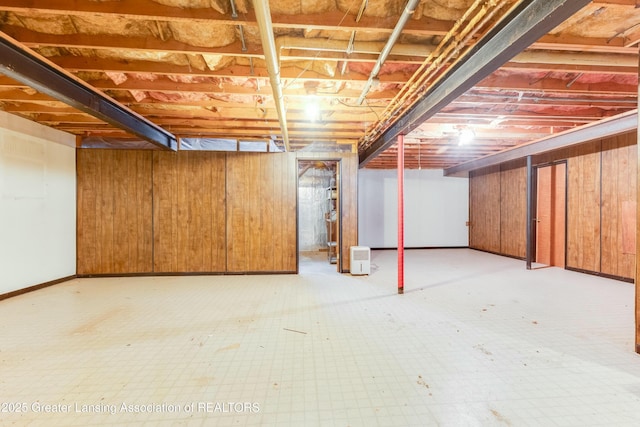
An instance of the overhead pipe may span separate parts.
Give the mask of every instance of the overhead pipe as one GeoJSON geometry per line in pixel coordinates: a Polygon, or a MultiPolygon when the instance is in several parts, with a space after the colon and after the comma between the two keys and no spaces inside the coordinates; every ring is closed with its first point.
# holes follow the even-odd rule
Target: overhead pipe
{"type": "MultiPolygon", "coordinates": [[[[572,53],[564,52],[551,52],[531,50],[520,53],[508,62],[520,64],[538,64],[584,66],[599,66],[636,67],[637,55],[621,54],[609,54],[593,52],[572,53]]],[[[284,49],[292,49],[346,53],[377,54],[384,48],[385,42],[353,42],[344,40],[324,39],[313,39],[289,36],[279,36],[275,41],[278,54],[284,49]]],[[[437,47],[421,44],[411,44],[395,43],[389,55],[420,57],[426,58],[435,53],[437,47]]],[[[448,49],[449,59],[457,57],[454,46],[448,49]]],[[[480,28],[476,27],[471,36],[475,35],[480,28]]],[[[428,65],[432,61],[426,61],[428,65]]]]}
{"type": "MultiPolygon", "coordinates": [[[[283,49],[293,49],[336,52],[347,53],[378,54],[386,47],[384,42],[352,42],[345,40],[319,39],[310,39],[298,37],[286,36],[281,36],[276,39],[276,45],[278,53],[283,49]]],[[[435,47],[419,44],[395,44],[390,51],[390,55],[427,57],[434,51],[435,47]]]]}
{"type": "Polygon", "coordinates": [[[394,97],[384,110],[375,127],[364,138],[364,148],[368,147],[367,142],[372,141],[383,129],[392,116],[402,113],[402,108],[412,104],[411,99],[422,90],[428,87],[428,80],[434,76],[450,61],[457,57],[461,49],[465,47],[468,42],[494,15],[498,10],[506,4],[506,0],[494,0],[483,4],[485,0],[476,0],[456,23],[452,29],[447,33],[438,46],[416,71],[409,80],[394,97]]]}
{"type": "Polygon", "coordinates": [[[264,54],[273,94],[275,104],[282,134],[285,151],[290,151],[290,147],[286,116],[286,112],[280,76],[280,69],[277,57],[277,53],[275,41],[269,6],[269,2],[264,0],[253,0],[254,9],[262,43],[264,54]]]}
{"type": "Polygon", "coordinates": [[[436,114],[491,73],[527,48],[535,41],[582,8],[588,4],[591,0],[533,0],[519,3],[503,16],[493,28],[464,53],[458,62],[444,73],[412,106],[396,119],[371,143],[360,154],[360,167],[364,166],[370,161],[393,144],[397,135],[411,132],[419,124],[436,114]]]}
{"type": "MultiPolygon", "coordinates": [[[[619,54],[609,54],[590,52],[575,53],[557,52],[525,51],[515,56],[509,63],[526,64],[538,64],[584,66],[597,66],[636,67],[637,55],[619,54]]],[[[312,39],[288,36],[276,37],[276,48],[279,56],[282,49],[292,49],[346,53],[377,54],[384,48],[385,42],[353,42],[344,40],[322,39],[312,39]]],[[[436,51],[437,47],[421,44],[408,44],[396,43],[391,50],[390,55],[418,57],[423,57],[427,58],[436,51]]],[[[449,57],[456,57],[455,51],[452,45],[449,51],[449,57]]]]}
{"type": "Polygon", "coordinates": [[[361,105],[372,86],[375,78],[377,77],[383,64],[386,60],[408,20],[413,14],[420,0],[408,0],[404,10],[399,19],[372,70],[360,96],[357,101],[357,105],[361,105]]]}

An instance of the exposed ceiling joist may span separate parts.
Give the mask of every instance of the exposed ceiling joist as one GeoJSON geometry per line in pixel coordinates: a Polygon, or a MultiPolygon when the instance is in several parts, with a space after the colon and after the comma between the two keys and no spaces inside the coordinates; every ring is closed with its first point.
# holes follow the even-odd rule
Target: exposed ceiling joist
{"type": "MultiPolygon", "coordinates": [[[[134,2],[92,2],[73,0],[33,0],[26,3],[22,0],[0,0],[0,9],[17,13],[39,12],[44,14],[65,16],[69,15],[86,16],[97,14],[109,18],[125,18],[137,21],[181,22],[198,23],[223,26],[228,25],[259,26],[253,9],[242,15],[241,19],[233,19],[230,14],[225,14],[209,8],[204,15],[201,8],[173,7],[157,3],[151,0],[138,0],[134,2]]],[[[352,31],[382,33],[391,33],[396,22],[391,19],[363,16],[360,21],[345,20],[345,14],[340,11],[327,11],[320,14],[310,15],[294,15],[272,14],[273,28],[286,30],[352,31]]],[[[627,37],[618,37],[611,40],[587,37],[567,37],[545,36],[531,46],[535,49],[565,50],[577,52],[613,52],[633,54],[634,48],[629,39],[634,37],[633,33],[627,37]]],[[[445,35],[454,22],[423,17],[419,20],[409,20],[402,34],[421,37],[445,35]]],[[[76,42],[66,36],[52,34],[40,41],[45,44],[50,43],[73,46],[80,44],[99,47],[104,43],[91,41],[96,38],[89,35],[81,35],[76,42]]],[[[594,4],[632,7],[633,0],[602,0],[594,4]]],[[[241,53],[237,43],[233,43],[227,48],[212,49],[208,52],[226,54],[241,53]]],[[[27,43],[30,37],[28,31],[21,30],[13,37],[27,43]]],[[[183,44],[172,42],[173,48],[177,50],[208,50],[191,48],[183,44]]],[[[145,46],[150,42],[153,47],[153,40],[146,39],[143,43],[135,43],[134,46],[145,46]]],[[[104,38],[105,44],[112,40],[118,40],[117,35],[104,38]]],[[[260,55],[260,53],[246,51],[245,55],[260,55]]]]}
{"type": "Polygon", "coordinates": [[[638,110],[632,110],[611,118],[589,124],[526,144],[521,145],[495,154],[445,169],[444,176],[467,176],[469,171],[475,170],[523,158],[532,155],[536,155],[554,150],[584,143],[636,130],[638,125],[638,110]]]}
{"type": "Polygon", "coordinates": [[[480,40],[474,48],[469,50],[454,67],[441,78],[434,88],[430,91],[402,117],[391,126],[364,151],[360,155],[360,167],[364,166],[393,144],[398,135],[408,133],[437,113],[443,108],[541,37],[588,4],[591,0],[533,0],[529,2],[523,2],[507,14],[496,27],[480,40]]]}
{"type": "MultiPolygon", "coordinates": [[[[0,0],[0,31],[69,76],[178,137],[253,139],[269,140],[282,147],[279,115],[258,23],[259,14],[249,0],[144,0],[93,1],[71,0],[0,0]]],[[[461,58],[489,33],[495,35],[510,17],[508,12],[532,4],[533,0],[420,0],[361,105],[356,103],[394,26],[398,21],[407,0],[341,0],[337,1],[269,0],[275,48],[292,150],[343,150],[342,141],[362,152],[461,63],[461,58]]],[[[595,0],[533,42],[405,137],[406,166],[447,168],[637,108],[638,51],[635,45],[640,38],[640,0],[595,0]],[[462,132],[471,131],[475,136],[473,143],[458,147],[462,132]]],[[[80,139],[108,141],[109,147],[150,149],[153,145],[98,118],[0,73],[0,109],[39,123],[75,134],[80,139]]],[[[366,166],[396,168],[395,149],[393,145],[366,166]]],[[[513,42],[505,37],[503,46],[513,42]]]]}
{"type": "Polygon", "coordinates": [[[108,123],[140,137],[160,147],[177,151],[177,137],[101,93],[90,87],[48,61],[29,51],[18,43],[0,32],[0,72],[43,93],[108,123]]]}
{"type": "MultiPolygon", "coordinates": [[[[147,0],[138,0],[131,2],[126,2],[67,0],[32,0],[28,2],[21,0],[0,0],[0,10],[4,10],[21,13],[32,11],[56,15],[91,15],[98,14],[103,16],[124,17],[133,20],[167,21],[195,23],[207,23],[213,25],[247,25],[257,27],[259,23],[253,10],[243,13],[240,19],[233,19],[232,15],[209,9],[203,14],[203,8],[174,7],[147,0]]],[[[272,14],[272,21],[275,28],[311,30],[316,29],[321,30],[330,29],[346,31],[392,32],[396,22],[393,18],[389,19],[381,19],[375,16],[362,16],[360,20],[346,20],[344,11],[335,10],[313,15],[312,19],[307,15],[298,15],[272,14]]],[[[418,22],[409,22],[407,28],[408,33],[418,35],[444,35],[450,26],[449,22],[432,19],[426,19],[418,22]]]]}

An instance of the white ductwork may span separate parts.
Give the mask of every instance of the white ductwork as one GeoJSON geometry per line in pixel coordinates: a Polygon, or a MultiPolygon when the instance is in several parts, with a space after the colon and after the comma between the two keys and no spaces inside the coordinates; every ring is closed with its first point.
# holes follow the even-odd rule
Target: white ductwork
{"type": "Polygon", "coordinates": [[[616,67],[626,66],[624,67],[637,67],[638,60],[637,55],[610,54],[590,52],[575,53],[563,52],[525,51],[514,57],[510,62],[523,64],[532,63],[555,65],[590,66],[610,66],[614,63],[616,67]]]}
{"type": "Polygon", "coordinates": [[[386,60],[408,20],[413,14],[420,0],[408,0],[402,14],[399,19],[373,68],[362,92],[357,101],[358,105],[362,104],[380,70],[382,65],[386,60]]]}
{"type": "Polygon", "coordinates": [[[282,134],[285,151],[290,151],[289,139],[282,87],[280,76],[280,69],[278,61],[274,35],[269,6],[269,2],[264,0],[253,0],[253,4],[262,44],[266,63],[271,85],[282,134]]]}
{"type": "MultiPolygon", "coordinates": [[[[531,50],[523,52],[515,56],[510,62],[525,64],[529,63],[559,65],[598,66],[607,66],[611,65],[632,67],[637,66],[637,55],[610,54],[586,52],[580,53],[570,52],[552,52],[531,50]]],[[[282,36],[275,40],[276,48],[279,56],[282,49],[290,49],[347,53],[373,54],[379,55],[385,44],[384,42],[354,42],[351,47],[348,40],[315,39],[287,36],[282,36]]],[[[420,57],[427,57],[435,51],[435,46],[420,44],[394,44],[389,55],[420,57]]]]}
{"type": "MultiPolygon", "coordinates": [[[[369,54],[379,55],[385,46],[385,42],[355,42],[352,44],[347,40],[317,39],[310,39],[298,37],[286,36],[281,36],[276,39],[276,45],[278,53],[283,49],[296,49],[303,50],[369,54]]],[[[389,54],[401,56],[428,57],[435,49],[435,47],[421,44],[397,44],[391,47],[389,54]]]]}

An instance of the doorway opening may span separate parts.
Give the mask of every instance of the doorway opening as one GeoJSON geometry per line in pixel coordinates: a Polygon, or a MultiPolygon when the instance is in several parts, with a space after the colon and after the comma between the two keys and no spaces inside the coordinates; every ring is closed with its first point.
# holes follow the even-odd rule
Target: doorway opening
{"type": "Polygon", "coordinates": [[[339,161],[333,160],[298,160],[298,248],[299,270],[319,269],[326,271],[332,271],[339,268],[340,256],[340,250],[341,224],[339,212],[339,161]]]}
{"type": "Polygon", "coordinates": [[[536,167],[536,252],[535,261],[540,264],[565,268],[566,264],[566,238],[567,166],[565,162],[550,164],[536,167]]]}

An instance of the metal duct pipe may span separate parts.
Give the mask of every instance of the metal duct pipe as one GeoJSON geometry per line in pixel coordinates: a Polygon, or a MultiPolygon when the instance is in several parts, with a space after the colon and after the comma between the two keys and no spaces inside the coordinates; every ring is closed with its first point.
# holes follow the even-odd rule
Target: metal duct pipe
{"type": "MultiPolygon", "coordinates": [[[[408,98],[415,96],[417,92],[427,87],[428,80],[437,75],[440,70],[451,60],[457,58],[459,53],[465,46],[468,40],[479,31],[489,17],[493,16],[506,2],[505,0],[488,2],[484,6],[479,7],[484,0],[477,0],[463,16],[444,37],[432,56],[425,59],[425,61],[388,105],[382,115],[384,119],[397,113],[405,105],[411,104],[408,98]]],[[[366,136],[370,138],[374,135],[370,134],[366,136]]]]}
{"type": "Polygon", "coordinates": [[[290,151],[289,139],[282,87],[280,76],[280,70],[277,58],[277,52],[275,42],[273,29],[268,1],[260,0],[253,0],[253,4],[264,52],[265,60],[272,88],[274,99],[282,134],[285,151],[290,151]]]}
{"type": "Polygon", "coordinates": [[[397,135],[411,132],[419,124],[432,117],[456,99],[544,35],[588,4],[591,0],[531,0],[518,3],[507,12],[490,30],[475,43],[472,49],[466,51],[455,66],[449,69],[429,88],[429,92],[418,100],[379,135],[360,155],[360,167],[364,166],[381,152],[393,144],[397,135]]]}
{"type": "Polygon", "coordinates": [[[408,0],[404,10],[397,23],[373,68],[362,92],[357,101],[359,106],[364,100],[380,70],[382,65],[386,60],[391,50],[401,33],[408,20],[414,12],[420,0],[408,0]]]}
{"type": "MultiPolygon", "coordinates": [[[[381,50],[385,48],[385,43],[381,42],[354,42],[351,46],[348,40],[316,39],[310,39],[298,37],[286,36],[281,36],[276,39],[276,44],[278,52],[282,49],[293,49],[338,52],[372,54],[380,54],[381,50]]],[[[435,46],[428,46],[420,44],[397,44],[391,47],[389,54],[403,56],[414,56],[427,57],[435,50],[435,46]]]]}
{"type": "MultiPolygon", "coordinates": [[[[509,62],[522,64],[537,63],[557,65],[592,66],[637,67],[637,55],[617,54],[610,54],[591,52],[574,53],[562,52],[553,52],[530,50],[517,55],[509,62]]],[[[315,39],[287,36],[281,36],[276,39],[276,48],[279,55],[282,49],[293,49],[319,51],[368,54],[378,54],[384,47],[385,42],[355,42],[350,46],[348,40],[315,39]]],[[[428,57],[435,52],[436,47],[422,44],[401,44],[394,44],[389,55],[420,57],[428,57]]]]}
{"type": "Polygon", "coordinates": [[[413,98],[429,87],[428,80],[437,75],[440,70],[451,60],[458,57],[459,52],[463,49],[467,41],[478,32],[487,20],[506,4],[506,0],[476,0],[444,37],[433,53],[429,56],[389,103],[375,125],[367,131],[362,144],[364,149],[368,148],[368,142],[372,140],[383,131],[394,115],[401,115],[404,108],[412,105],[411,98],[413,98]]]}
{"type": "Polygon", "coordinates": [[[637,68],[637,64],[638,60],[637,55],[611,54],[588,52],[577,53],[559,52],[531,51],[525,51],[514,57],[510,62],[523,64],[532,63],[538,63],[556,65],[589,66],[631,67],[637,68]]]}

